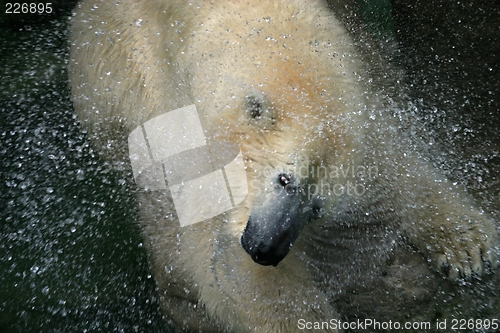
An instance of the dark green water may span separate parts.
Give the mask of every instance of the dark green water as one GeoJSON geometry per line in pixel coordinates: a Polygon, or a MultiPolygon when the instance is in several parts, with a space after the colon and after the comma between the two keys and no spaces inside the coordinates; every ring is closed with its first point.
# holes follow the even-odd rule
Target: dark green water
{"type": "Polygon", "coordinates": [[[108,171],[93,152],[74,119],[67,84],[67,71],[68,47],[66,39],[67,12],[60,8],[56,15],[45,17],[31,17],[27,14],[21,18],[2,17],[0,44],[1,73],[0,96],[0,332],[169,332],[168,328],[161,317],[155,292],[155,284],[148,271],[146,256],[135,220],[135,213],[120,176],[108,171]]]}

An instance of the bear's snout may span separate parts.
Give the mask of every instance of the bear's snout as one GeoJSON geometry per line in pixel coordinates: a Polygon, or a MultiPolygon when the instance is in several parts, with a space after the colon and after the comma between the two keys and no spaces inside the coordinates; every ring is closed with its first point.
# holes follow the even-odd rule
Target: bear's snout
{"type": "Polygon", "coordinates": [[[253,227],[257,224],[252,222],[251,217],[241,238],[241,242],[242,246],[255,262],[261,265],[267,266],[271,265],[276,266],[285,258],[289,251],[292,244],[287,241],[290,237],[290,230],[285,230],[281,233],[277,233],[272,237],[262,237],[264,236],[255,237],[258,233],[257,228],[253,227]]]}
{"type": "Polygon", "coordinates": [[[318,200],[312,200],[301,190],[297,180],[290,175],[281,173],[276,176],[276,186],[273,192],[267,194],[265,200],[261,203],[254,205],[246,226],[241,237],[241,244],[243,248],[257,264],[276,266],[286,257],[295,241],[306,224],[313,219],[317,218],[319,209],[312,204],[318,200]]]}

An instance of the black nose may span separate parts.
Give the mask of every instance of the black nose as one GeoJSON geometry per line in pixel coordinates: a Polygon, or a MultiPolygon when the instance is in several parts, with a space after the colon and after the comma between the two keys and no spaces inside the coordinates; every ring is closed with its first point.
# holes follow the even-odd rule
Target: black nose
{"type": "Polygon", "coordinates": [[[291,246],[291,243],[286,244],[286,238],[290,238],[286,235],[275,236],[271,238],[255,237],[255,233],[248,229],[254,224],[249,221],[246,229],[241,238],[241,242],[242,246],[255,262],[261,265],[267,266],[271,265],[276,266],[285,258],[289,251],[291,246]]]}
{"type": "Polygon", "coordinates": [[[315,217],[320,214],[314,210],[313,203],[300,188],[297,179],[290,175],[282,173],[278,173],[275,182],[275,186],[271,192],[265,193],[262,202],[254,204],[253,208],[245,229],[241,237],[241,244],[244,249],[256,263],[263,265],[269,265],[276,266],[286,257],[299,234],[306,224],[315,217]]]}

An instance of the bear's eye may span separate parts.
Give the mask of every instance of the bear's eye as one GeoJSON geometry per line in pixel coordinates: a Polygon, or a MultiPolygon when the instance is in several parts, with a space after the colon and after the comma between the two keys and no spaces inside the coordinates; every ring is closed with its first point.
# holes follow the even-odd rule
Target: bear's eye
{"type": "Polygon", "coordinates": [[[291,181],[289,176],[285,174],[281,174],[278,176],[278,180],[280,184],[284,187],[291,183],[289,182],[291,181]]]}
{"type": "Polygon", "coordinates": [[[283,187],[287,194],[293,194],[297,192],[298,188],[295,184],[292,184],[292,181],[290,176],[286,174],[280,174],[278,177],[278,183],[283,187]]]}
{"type": "Polygon", "coordinates": [[[247,98],[247,111],[250,117],[254,119],[258,119],[262,116],[263,112],[263,108],[261,102],[259,101],[254,97],[251,97],[247,98]]]}
{"type": "Polygon", "coordinates": [[[257,125],[264,128],[269,127],[274,125],[275,121],[274,111],[269,105],[265,97],[258,94],[253,96],[253,94],[245,97],[245,111],[247,119],[255,120],[257,125]]]}

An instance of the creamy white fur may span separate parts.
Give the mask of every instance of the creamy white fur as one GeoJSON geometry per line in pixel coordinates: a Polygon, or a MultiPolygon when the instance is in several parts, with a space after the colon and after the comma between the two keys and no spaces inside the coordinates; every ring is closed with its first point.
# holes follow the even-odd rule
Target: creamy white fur
{"type": "MultiPolygon", "coordinates": [[[[497,243],[493,222],[473,206],[464,191],[453,185],[417,155],[406,151],[395,137],[389,119],[369,119],[367,109],[378,103],[364,83],[364,69],[347,31],[321,1],[142,1],[82,1],[72,21],[72,43],[70,73],[75,110],[104,158],[120,168],[127,165],[126,137],[134,128],[162,113],[192,104],[197,105],[208,140],[227,140],[239,144],[246,159],[247,175],[251,193],[239,208],[205,222],[182,228],[175,219],[171,198],[164,192],[137,191],[137,199],[154,275],[160,289],[165,312],[179,327],[218,331],[298,332],[297,320],[320,321],[338,317],[331,300],[337,281],[349,277],[348,269],[363,270],[363,263],[389,251],[394,240],[401,234],[417,246],[436,268],[448,264],[450,277],[482,271],[484,261],[498,262],[491,248],[497,243]],[[366,180],[367,194],[360,198],[333,195],[327,198],[324,216],[304,229],[288,255],[276,268],[257,265],[241,247],[239,239],[254,206],[262,200],[275,174],[266,175],[265,170],[293,170],[307,162],[310,167],[325,165],[376,165],[380,171],[376,180],[366,180]],[[269,113],[264,119],[247,119],[244,101],[249,94],[261,98],[269,113]],[[372,249],[372,257],[360,255],[355,247],[345,254],[329,257],[324,254],[348,243],[347,238],[372,249]],[[367,234],[359,235],[364,223],[377,225],[378,239],[373,241],[367,234]],[[313,268],[324,270],[320,275],[330,277],[315,285],[313,268]],[[335,221],[344,222],[348,215],[358,217],[339,228],[335,221]]],[[[319,180],[313,177],[302,181],[312,185],[319,180]]]]}

